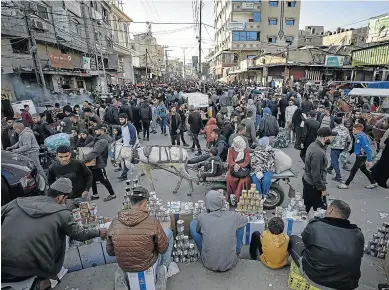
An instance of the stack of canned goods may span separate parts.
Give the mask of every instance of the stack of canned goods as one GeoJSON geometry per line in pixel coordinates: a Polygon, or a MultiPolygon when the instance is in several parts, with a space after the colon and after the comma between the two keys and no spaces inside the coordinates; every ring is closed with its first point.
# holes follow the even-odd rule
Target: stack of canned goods
{"type": "Polygon", "coordinates": [[[236,211],[244,213],[247,215],[252,214],[256,214],[260,213],[261,215],[263,212],[263,203],[264,201],[261,196],[260,196],[258,191],[256,191],[256,185],[252,184],[250,190],[242,190],[242,193],[239,201],[237,205],[236,211]]]}
{"type": "Polygon", "coordinates": [[[287,207],[286,212],[283,213],[283,218],[287,218],[294,217],[294,218],[298,217],[304,220],[307,219],[308,213],[307,215],[306,209],[302,195],[302,193],[298,192],[296,192],[295,198],[291,198],[287,207]]]}
{"type": "Polygon", "coordinates": [[[169,213],[180,213],[181,211],[181,202],[179,201],[173,201],[175,202],[171,201],[173,202],[167,202],[167,208],[169,213]]]}
{"type": "Polygon", "coordinates": [[[199,257],[198,251],[194,243],[190,241],[188,236],[184,234],[184,221],[182,220],[178,220],[176,230],[177,228],[177,234],[175,238],[175,242],[173,246],[173,249],[172,254],[174,262],[179,263],[177,262],[185,263],[194,262],[198,260],[198,255],[199,257]]]}
{"type": "Polygon", "coordinates": [[[198,202],[194,204],[193,215],[193,219],[197,219],[200,213],[201,213],[206,210],[205,205],[203,200],[199,200],[198,202]]]}
{"type": "Polygon", "coordinates": [[[133,189],[139,186],[139,180],[137,179],[130,179],[126,181],[126,185],[125,189],[124,200],[123,204],[122,209],[127,209],[131,208],[130,197],[132,195],[133,191],[133,189]]]}
{"type": "Polygon", "coordinates": [[[377,233],[373,235],[373,236],[369,241],[367,246],[365,246],[365,253],[377,258],[385,259],[387,253],[389,248],[389,222],[384,222],[380,228],[378,228],[377,233]]]}
{"type": "Polygon", "coordinates": [[[156,196],[155,192],[150,192],[150,194],[148,206],[150,216],[153,216],[160,221],[165,222],[169,222],[170,218],[169,211],[162,205],[162,201],[156,197],[156,196]]]}

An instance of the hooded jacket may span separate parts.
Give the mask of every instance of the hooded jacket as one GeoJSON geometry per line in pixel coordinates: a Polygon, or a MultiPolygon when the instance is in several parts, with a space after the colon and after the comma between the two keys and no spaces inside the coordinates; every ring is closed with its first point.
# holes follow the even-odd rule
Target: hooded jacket
{"type": "Polygon", "coordinates": [[[210,118],[208,121],[206,127],[205,125],[206,141],[208,142],[212,142],[213,140],[211,134],[213,130],[213,129],[217,128],[216,121],[216,119],[214,118],[210,118]]]}
{"type": "Polygon", "coordinates": [[[83,160],[81,160],[85,163],[92,161],[94,159],[96,159],[96,165],[93,167],[96,169],[101,169],[107,167],[108,151],[109,143],[104,135],[106,134],[96,137],[94,142],[90,143],[87,147],[93,147],[93,150],[86,155],[85,155],[83,160]]]}
{"type": "Polygon", "coordinates": [[[198,222],[196,231],[202,235],[202,248],[201,257],[203,265],[208,269],[214,271],[226,271],[231,269],[238,263],[238,257],[236,251],[237,246],[236,231],[240,228],[244,227],[247,223],[247,218],[233,211],[224,210],[224,197],[219,191],[211,190],[205,195],[205,204],[207,211],[200,214],[198,218],[198,222]]]}
{"type": "Polygon", "coordinates": [[[283,233],[277,235],[273,234],[268,230],[267,230],[262,233],[261,238],[262,249],[263,253],[260,256],[260,260],[267,266],[272,269],[278,269],[284,267],[288,262],[288,258],[289,254],[288,252],[289,236],[283,233]]]}
{"type": "Polygon", "coordinates": [[[54,133],[54,132],[50,127],[47,122],[43,121],[37,122],[39,123],[34,124],[33,129],[35,135],[36,133],[36,137],[39,144],[44,144],[44,140],[49,136],[53,135],[54,133]]]}
{"type": "Polygon", "coordinates": [[[305,249],[302,254],[302,267],[308,278],[319,285],[336,289],[354,289],[358,287],[358,283],[361,275],[360,267],[364,251],[364,237],[360,229],[354,224],[352,224],[347,220],[332,218],[315,219],[311,220],[301,235],[304,243],[305,249]]]}
{"type": "Polygon", "coordinates": [[[370,162],[371,162],[373,157],[373,153],[371,148],[370,141],[367,135],[363,132],[362,132],[355,135],[354,150],[355,155],[358,156],[367,156],[367,161],[370,162]]]}
{"type": "Polygon", "coordinates": [[[333,130],[333,131],[338,133],[337,137],[336,135],[331,145],[331,149],[343,150],[348,149],[348,147],[351,142],[351,138],[349,132],[349,131],[346,127],[342,125],[337,125],[333,130]]]}
{"type": "Polygon", "coordinates": [[[27,111],[23,109],[20,111],[22,111],[21,115],[23,124],[27,127],[29,127],[33,125],[33,122],[31,114],[27,111]]]}
{"type": "Polygon", "coordinates": [[[107,247],[106,247],[108,255],[112,256],[116,256],[118,264],[123,271],[128,272],[141,272],[146,270],[152,266],[158,259],[158,254],[162,254],[166,252],[168,248],[168,239],[158,220],[149,216],[148,211],[132,209],[119,212],[117,217],[112,222],[108,230],[107,247]]]}
{"type": "Polygon", "coordinates": [[[279,128],[277,120],[274,116],[271,115],[271,111],[269,108],[265,108],[264,111],[264,115],[259,124],[259,128],[258,130],[259,136],[260,138],[264,137],[277,136],[279,132],[279,128]]]}
{"type": "Polygon", "coordinates": [[[37,276],[43,278],[52,278],[59,273],[63,264],[64,260],[66,244],[66,235],[78,241],[85,241],[99,236],[99,230],[85,230],[76,223],[71,212],[64,206],[57,203],[53,198],[45,196],[36,196],[34,197],[28,197],[18,198],[12,201],[3,207],[1,211],[2,233],[1,237],[2,241],[2,283],[4,277],[24,277],[37,276]]]}
{"type": "Polygon", "coordinates": [[[39,152],[39,148],[40,148],[33,132],[30,128],[26,127],[25,128],[19,135],[19,140],[15,145],[10,148],[15,150],[12,152],[27,155],[34,153],[38,154],[39,152]]]}
{"type": "Polygon", "coordinates": [[[152,119],[152,110],[150,105],[146,102],[144,103],[143,103],[140,109],[140,116],[142,120],[147,120],[151,121],[152,119]]]}

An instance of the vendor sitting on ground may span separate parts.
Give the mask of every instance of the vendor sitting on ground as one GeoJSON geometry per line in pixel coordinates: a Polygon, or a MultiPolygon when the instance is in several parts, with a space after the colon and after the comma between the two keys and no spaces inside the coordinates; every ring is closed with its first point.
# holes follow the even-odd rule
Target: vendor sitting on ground
{"type": "MultiPolygon", "coordinates": [[[[33,282],[35,275],[40,279],[40,289],[46,289],[50,288],[50,281],[47,279],[56,279],[56,275],[60,272],[64,262],[66,246],[66,236],[79,241],[84,241],[98,237],[104,237],[107,231],[104,229],[84,229],[76,223],[71,212],[64,205],[68,196],[72,191],[72,183],[70,179],[61,177],[51,184],[46,196],[38,196],[18,198],[14,200],[2,207],[1,212],[2,226],[1,243],[2,247],[1,258],[2,271],[1,272],[1,282],[3,287],[9,283],[25,281],[29,279],[33,282]]],[[[31,285],[24,285],[25,289],[30,289],[31,285]]]]}
{"type": "Polygon", "coordinates": [[[284,223],[281,217],[274,217],[269,220],[268,225],[268,230],[266,230],[261,234],[257,231],[252,234],[250,245],[250,255],[253,260],[258,260],[258,252],[260,255],[260,260],[268,267],[272,269],[278,269],[283,267],[288,264],[289,251],[288,253],[289,236],[283,233],[284,229],[284,223]]]}
{"type": "Polygon", "coordinates": [[[251,175],[251,180],[256,186],[257,191],[263,196],[267,196],[269,192],[271,187],[273,174],[275,171],[275,157],[274,150],[269,144],[269,137],[263,137],[258,141],[258,145],[255,149],[251,164],[252,168],[254,171],[251,175]]]}
{"type": "Polygon", "coordinates": [[[205,204],[207,211],[200,214],[197,220],[195,218],[190,224],[190,231],[199,251],[201,252],[201,257],[203,265],[209,270],[222,272],[230,270],[237,264],[239,255],[243,242],[244,227],[247,223],[247,218],[233,211],[226,210],[224,207],[225,199],[221,191],[210,190],[205,197],[205,204]]]}
{"type": "MultiPolygon", "coordinates": [[[[119,267],[125,272],[141,272],[147,270],[157,262],[159,255],[162,255],[158,265],[169,266],[171,259],[171,255],[173,244],[173,235],[171,230],[167,228],[163,229],[159,221],[155,218],[150,216],[147,208],[149,196],[149,192],[144,187],[138,187],[133,190],[133,194],[129,197],[132,205],[131,209],[120,211],[108,229],[107,248],[108,255],[112,256],[116,256],[119,267]]],[[[164,266],[160,268],[167,270],[164,266]]]]}
{"type": "Polygon", "coordinates": [[[210,177],[219,176],[222,174],[222,163],[221,159],[218,155],[217,157],[218,150],[214,147],[212,147],[209,152],[210,157],[205,161],[203,162],[198,163],[197,166],[199,168],[203,167],[203,170],[199,172],[199,178],[205,181],[206,177],[210,177]]]}
{"type": "Polygon", "coordinates": [[[228,151],[228,168],[226,180],[227,189],[227,193],[229,196],[231,205],[235,206],[239,200],[241,192],[244,189],[250,188],[251,184],[250,173],[250,154],[247,148],[244,140],[241,136],[237,136],[233,141],[232,146],[228,151]]]}
{"type": "Polygon", "coordinates": [[[361,274],[360,270],[362,258],[364,254],[364,237],[360,229],[355,224],[351,224],[348,219],[351,213],[351,210],[348,204],[340,200],[334,200],[327,208],[324,218],[316,218],[310,221],[302,234],[302,238],[292,235],[290,241],[290,253],[294,261],[299,267],[301,272],[310,284],[320,289],[327,287],[331,289],[354,289],[358,288],[358,284],[361,274]]]}

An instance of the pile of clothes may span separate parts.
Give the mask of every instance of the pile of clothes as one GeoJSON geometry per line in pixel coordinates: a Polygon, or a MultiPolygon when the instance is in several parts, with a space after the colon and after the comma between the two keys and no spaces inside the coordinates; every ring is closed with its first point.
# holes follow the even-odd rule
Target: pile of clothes
{"type": "Polygon", "coordinates": [[[283,148],[287,148],[289,144],[289,138],[288,133],[286,129],[280,129],[280,131],[278,135],[274,138],[273,143],[273,147],[276,148],[280,149],[283,148]]]}

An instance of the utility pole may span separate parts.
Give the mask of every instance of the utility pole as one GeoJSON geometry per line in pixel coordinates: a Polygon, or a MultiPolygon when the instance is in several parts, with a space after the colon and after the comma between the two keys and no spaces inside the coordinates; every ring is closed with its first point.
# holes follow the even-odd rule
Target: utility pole
{"type": "Polygon", "coordinates": [[[287,49],[285,61],[285,73],[284,71],[285,79],[285,86],[287,85],[289,77],[288,63],[289,59],[289,50],[291,43],[292,42],[287,42],[287,49]]]}
{"type": "Polygon", "coordinates": [[[202,47],[201,49],[202,39],[202,12],[203,0],[200,0],[199,7],[199,69],[198,71],[201,79],[202,66],[201,68],[201,55],[202,47]]]}
{"type": "Polygon", "coordinates": [[[33,60],[34,67],[36,79],[39,85],[39,79],[44,90],[44,94],[46,97],[47,91],[46,85],[40,60],[38,55],[37,54],[37,45],[35,37],[35,32],[31,30],[30,24],[27,13],[26,8],[28,7],[24,6],[24,17],[27,30],[28,33],[30,38],[30,44],[31,48],[30,49],[33,60]],[[39,76],[38,74],[39,71],[39,76]]]}
{"type": "Polygon", "coordinates": [[[186,48],[183,48],[183,55],[184,53],[183,58],[183,79],[185,79],[186,75],[186,69],[185,65],[186,67],[185,58],[185,52],[186,48]]]}
{"type": "Polygon", "coordinates": [[[148,55],[148,50],[146,47],[145,58],[146,73],[146,81],[148,78],[148,57],[147,59],[148,55]]]}

